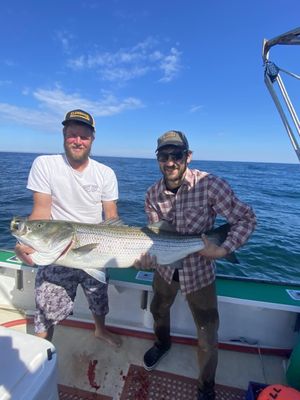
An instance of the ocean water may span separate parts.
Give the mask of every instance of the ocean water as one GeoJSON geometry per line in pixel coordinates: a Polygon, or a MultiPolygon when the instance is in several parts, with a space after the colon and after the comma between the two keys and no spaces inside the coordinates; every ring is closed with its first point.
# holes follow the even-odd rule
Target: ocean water
{"type": "MultiPolygon", "coordinates": [[[[217,261],[217,273],[224,275],[250,277],[256,279],[300,283],[300,165],[296,164],[251,163],[246,162],[191,161],[190,167],[207,171],[226,179],[230,184],[239,198],[252,206],[257,216],[258,224],[256,230],[247,243],[236,252],[241,264],[234,264],[224,261],[217,261]]],[[[32,194],[26,188],[27,177],[32,163],[37,154],[19,153],[0,153],[2,165],[2,172],[0,176],[0,249],[13,249],[16,240],[10,235],[9,226],[12,216],[26,216],[31,213],[32,203],[32,194]]],[[[161,176],[156,161],[151,159],[108,157],[92,157],[113,168],[116,173],[119,184],[119,198],[118,207],[120,216],[126,224],[141,226],[146,225],[146,219],[144,211],[144,197],[146,189],[161,176]]]]}

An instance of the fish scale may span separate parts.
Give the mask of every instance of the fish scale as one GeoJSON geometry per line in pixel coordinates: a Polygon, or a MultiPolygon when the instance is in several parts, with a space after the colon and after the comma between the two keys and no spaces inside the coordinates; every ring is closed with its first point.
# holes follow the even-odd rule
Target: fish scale
{"type": "Polygon", "coordinates": [[[76,247],[82,246],[86,244],[98,243],[97,249],[95,251],[105,254],[111,254],[111,251],[116,252],[124,251],[136,253],[137,258],[142,251],[142,253],[150,250],[151,253],[164,252],[179,249],[187,249],[191,246],[199,251],[203,246],[202,242],[198,236],[187,236],[175,233],[169,234],[166,232],[159,232],[159,229],[155,229],[127,227],[113,227],[113,229],[107,226],[103,226],[101,230],[97,227],[93,229],[82,227],[76,228],[76,247]]]}
{"type": "MultiPolygon", "coordinates": [[[[139,227],[131,227],[106,221],[100,224],[86,224],[75,222],[51,220],[28,220],[24,218],[14,218],[11,223],[11,232],[20,242],[32,247],[36,252],[32,254],[32,260],[38,265],[47,265],[52,264],[82,269],[97,279],[103,280],[105,268],[126,268],[132,266],[136,260],[146,253],[155,256],[158,264],[173,267],[178,267],[178,261],[193,253],[200,251],[205,246],[200,235],[185,235],[175,232],[173,227],[164,223],[159,226],[139,227]]],[[[208,238],[218,245],[224,241],[230,226],[226,224],[207,234],[208,238]]]]}

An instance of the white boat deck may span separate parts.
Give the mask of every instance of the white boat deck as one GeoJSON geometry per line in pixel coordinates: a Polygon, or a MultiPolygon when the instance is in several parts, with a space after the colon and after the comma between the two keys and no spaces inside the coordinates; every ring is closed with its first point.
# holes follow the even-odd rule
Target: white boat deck
{"type": "MultiPolygon", "coordinates": [[[[95,384],[99,386],[99,392],[104,395],[110,396],[115,400],[119,400],[127,373],[130,364],[142,365],[143,353],[153,344],[151,340],[122,335],[122,346],[116,350],[105,343],[94,337],[93,330],[61,326],[56,326],[53,340],[58,356],[58,380],[60,384],[78,388],[89,391],[95,391],[92,386],[90,366],[94,363],[93,379],[95,384]]],[[[249,381],[264,383],[284,383],[284,370],[287,360],[283,357],[267,355],[252,354],[226,350],[219,350],[219,361],[216,380],[218,384],[226,385],[247,390],[249,381]]],[[[157,367],[158,370],[177,374],[196,379],[198,370],[195,346],[174,343],[170,352],[157,367]]],[[[21,312],[0,308],[0,324],[25,318],[21,312]]],[[[23,324],[12,328],[33,334],[33,326],[23,324]]]]}

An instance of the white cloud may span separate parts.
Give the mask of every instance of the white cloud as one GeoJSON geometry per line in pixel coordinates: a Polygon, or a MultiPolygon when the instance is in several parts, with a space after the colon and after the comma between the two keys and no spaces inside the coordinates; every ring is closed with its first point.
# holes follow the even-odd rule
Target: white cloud
{"type": "Polygon", "coordinates": [[[24,87],[22,90],[22,94],[25,96],[30,95],[30,93],[31,93],[29,88],[28,87],[24,87]]]}
{"type": "Polygon", "coordinates": [[[35,109],[31,108],[21,107],[5,103],[0,103],[0,118],[7,121],[16,123],[49,131],[56,130],[61,120],[67,111],[77,108],[85,109],[95,117],[100,117],[116,115],[129,110],[137,109],[143,107],[142,103],[139,99],[131,97],[120,99],[109,93],[105,93],[98,101],[92,101],[83,97],[77,93],[68,94],[63,92],[59,87],[51,90],[39,89],[32,93],[33,97],[38,101],[38,105],[35,109]]]}
{"type": "Polygon", "coordinates": [[[160,80],[162,82],[168,82],[174,79],[177,75],[181,67],[180,64],[180,57],[181,53],[175,48],[171,48],[170,53],[170,54],[161,59],[160,68],[163,71],[164,75],[160,80]]]}
{"type": "Polygon", "coordinates": [[[161,82],[169,82],[176,78],[181,68],[181,53],[177,48],[173,47],[169,50],[164,52],[160,49],[158,41],[150,37],[130,48],[120,49],[115,52],[96,52],[92,54],[82,54],[75,58],[69,59],[68,66],[75,70],[93,69],[100,75],[103,80],[114,81],[126,81],[140,77],[153,72],[162,72],[162,77],[158,80],[161,82]]]}
{"type": "Polygon", "coordinates": [[[109,93],[104,94],[100,100],[92,101],[83,97],[79,93],[66,94],[59,88],[52,90],[39,89],[34,92],[34,97],[41,102],[43,106],[54,111],[58,110],[64,113],[68,110],[78,108],[84,109],[92,113],[96,117],[110,116],[121,113],[122,111],[144,107],[143,106],[142,102],[138,99],[130,97],[120,100],[113,95],[109,93]]]}
{"type": "Polygon", "coordinates": [[[198,111],[202,109],[204,107],[201,105],[194,105],[196,106],[192,106],[189,111],[191,113],[193,113],[198,111]]]}
{"type": "Polygon", "coordinates": [[[1,81],[0,79],[0,86],[5,86],[13,84],[12,83],[12,81],[10,80],[3,80],[1,81]]]}
{"type": "Polygon", "coordinates": [[[74,36],[68,32],[66,31],[60,31],[56,32],[56,37],[60,43],[63,49],[63,50],[66,54],[70,54],[71,48],[70,42],[74,39],[74,36]]]}
{"type": "Polygon", "coordinates": [[[107,68],[103,69],[102,74],[102,75],[105,80],[112,81],[127,81],[144,75],[149,71],[149,67],[139,67],[138,66],[128,69],[120,67],[116,67],[112,69],[107,68]]]}
{"type": "Polygon", "coordinates": [[[43,127],[44,128],[54,127],[54,122],[57,126],[57,115],[55,119],[54,119],[52,114],[45,112],[24,107],[20,107],[13,105],[5,103],[0,103],[0,118],[10,122],[14,122],[22,124],[23,126],[39,128],[43,127]]]}

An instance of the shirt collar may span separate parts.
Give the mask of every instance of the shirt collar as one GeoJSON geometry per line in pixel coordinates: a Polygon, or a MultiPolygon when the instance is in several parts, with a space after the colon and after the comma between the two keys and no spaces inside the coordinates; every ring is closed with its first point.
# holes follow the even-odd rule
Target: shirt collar
{"type": "Polygon", "coordinates": [[[194,175],[191,169],[187,168],[183,183],[182,184],[186,185],[191,187],[194,181],[194,175]]]}

